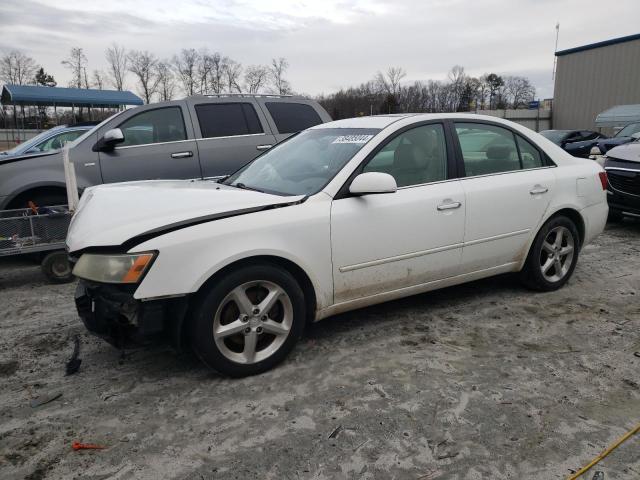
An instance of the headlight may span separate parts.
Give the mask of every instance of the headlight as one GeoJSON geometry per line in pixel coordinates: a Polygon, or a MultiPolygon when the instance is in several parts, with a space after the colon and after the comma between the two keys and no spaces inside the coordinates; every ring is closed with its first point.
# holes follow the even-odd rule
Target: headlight
{"type": "Polygon", "coordinates": [[[601,155],[602,153],[602,152],[598,146],[593,146],[590,151],[590,155],[601,155]]]}
{"type": "Polygon", "coordinates": [[[112,255],[104,254],[84,254],[80,257],[73,270],[73,274],[80,278],[105,283],[119,283],[134,284],[139,282],[150,266],[156,254],[151,252],[146,253],[112,255]]]}

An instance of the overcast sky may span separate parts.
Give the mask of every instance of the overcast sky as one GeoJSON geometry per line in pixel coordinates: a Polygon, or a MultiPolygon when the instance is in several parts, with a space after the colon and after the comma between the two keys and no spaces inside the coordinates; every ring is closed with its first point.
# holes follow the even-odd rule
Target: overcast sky
{"type": "MultiPolygon", "coordinates": [[[[398,65],[408,72],[405,81],[443,79],[452,65],[463,65],[469,74],[480,75],[485,72],[528,76],[536,86],[540,98],[552,97],[553,83],[551,79],[556,22],[560,22],[559,50],[640,32],[640,0],[380,0],[264,0],[260,1],[212,0],[0,0],[0,50],[21,49],[31,56],[66,87],[70,76],[60,63],[73,45],[83,47],[89,60],[89,70],[105,68],[104,49],[115,41],[129,49],[150,50],[162,58],[169,58],[183,47],[206,48],[231,57],[245,65],[269,62],[272,57],[286,57],[291,65],[287,76],[295,91],[314,95],[367,81],[379,70],[398,65]]],[[[133,87],[133,77],[128,77],[129,88],[133,87]]]]}

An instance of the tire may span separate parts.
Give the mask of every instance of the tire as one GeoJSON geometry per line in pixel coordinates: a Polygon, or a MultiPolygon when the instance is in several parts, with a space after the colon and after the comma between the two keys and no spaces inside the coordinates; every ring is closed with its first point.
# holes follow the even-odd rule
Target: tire
{"type": "Polygon", "coordinates": [[[523,269],[520,274],[521,281],[528,288],[539,291],[552,291],[561,288],[569,279],[572,275],[577,262],[580,248],[580,239],[577,227],[571,219],[561,215],[552,218],[544,224],[536,236],[523,269]]]}
{"type": "Polygon", "coordinates": [[[232,377],[241,377],[258,374],[271,369],[286,357],[302,334],[306,317],[304,295],[298,283],[288,271],[271,264],[259,264],[240,268],[211,283],[197,298],[190,321],[190,338],[193,351],[204,364],[220,373],[232,377]],[[273,299],[268,306],[265,302],[267,298],[273,299]]]}
{"type": "Polygon", "coordinates": [[[72,270],[65,251],[57,251],[46,254],[41,263],[41,268],[43,273],[51,283],[67,283],[73,280],[72,270]]]}

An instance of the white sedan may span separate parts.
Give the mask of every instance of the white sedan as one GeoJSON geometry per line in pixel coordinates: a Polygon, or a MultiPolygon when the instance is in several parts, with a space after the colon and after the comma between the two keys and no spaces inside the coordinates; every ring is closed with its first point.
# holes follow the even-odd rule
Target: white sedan
{"type": "Polygon", "coordinates": [[[118,345],[130,339],[164,335],[177,347],[190,346],[205,364],[229,376],[243,376],[265,371],[284,359],[299,338],[306,324],[345,311],[502,273],[517,272],[525,286],[546,292],[561,287],[572,276],[581,248],[602,231],[607,217],[606,174],[598,164],[575,158],[535,132],[516,124],[491,117],[467,114],[408,114],[355,118],[318,125],[286,140],[224,180],[150,181],[96,186],[84,192],[66,240],[79,282],[76,298],[78,312],[89,330],[118,345]]]}

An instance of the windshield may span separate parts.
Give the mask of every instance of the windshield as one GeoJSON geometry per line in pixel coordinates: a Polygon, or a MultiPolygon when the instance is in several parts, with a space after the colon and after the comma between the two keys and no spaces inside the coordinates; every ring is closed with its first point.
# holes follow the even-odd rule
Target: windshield
{"type": "Polygon", "coordinates": [[[311,195],[321,190],[367,142],[381,130],[378,129],[321,128],[306,130],[276,146],[228,178],[224,183],[241,188],[252,189],[282,195],[311,195]]]}
{"type": "Polygon", "coordinates": [[[60,130],[64,127],[53,127],[52,129],[44,131],[24,142],[19,144],[13,148],[2,153],[12,155],[25,152],[48,136],[53,132],[51,131],[60,130]]]}
{"type": "Polygon", "coordinates": [[[640,132],[640,123],[633,123],[626,126],[615,135],[617,137],[629,137],[634,134],[640,132]]]}
{"type": "Polygon", "coordinates": [[[568,131],[564,130],[546,130],[539,133],[546,138],[554,143],[559,144],[562,142],[567,135],[568,131]]]}

